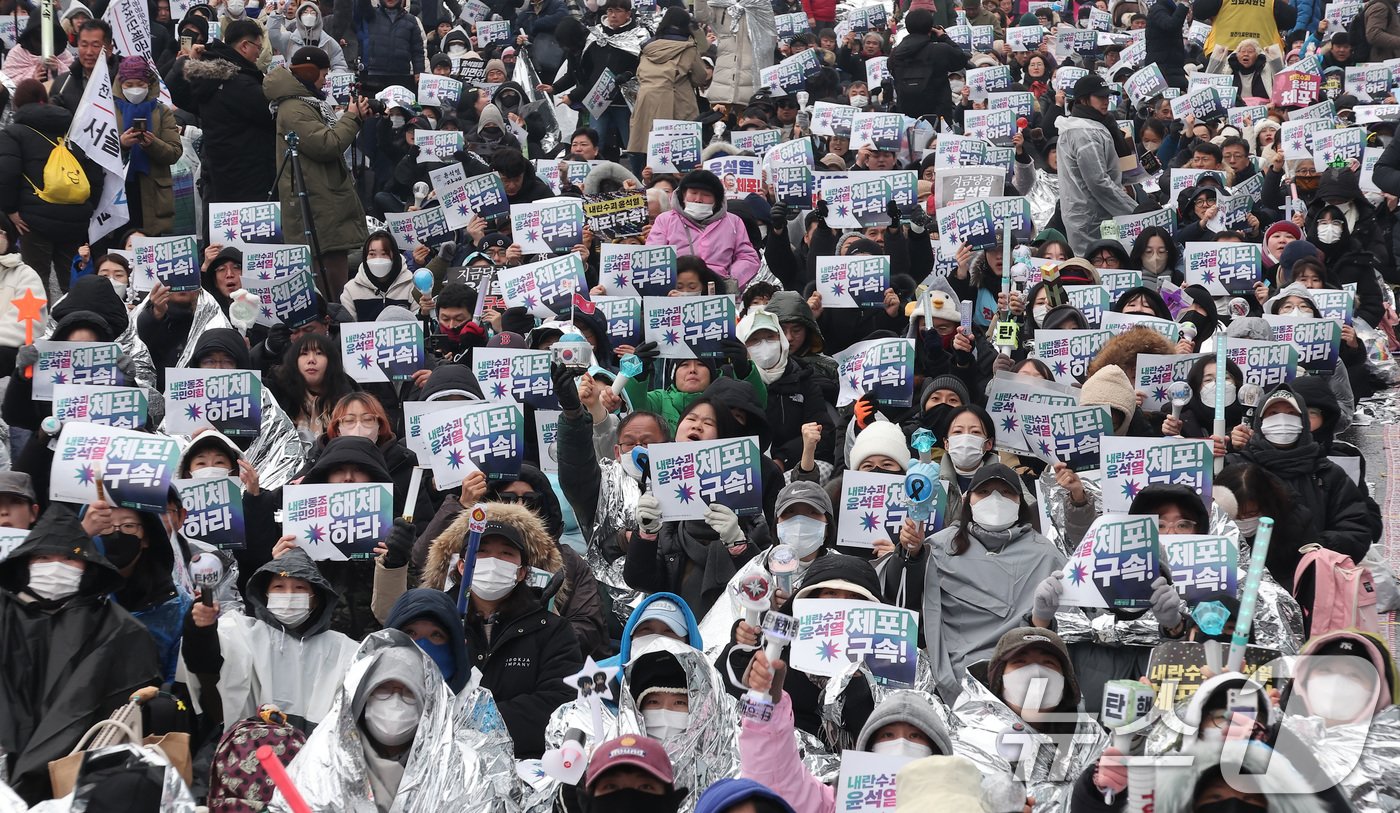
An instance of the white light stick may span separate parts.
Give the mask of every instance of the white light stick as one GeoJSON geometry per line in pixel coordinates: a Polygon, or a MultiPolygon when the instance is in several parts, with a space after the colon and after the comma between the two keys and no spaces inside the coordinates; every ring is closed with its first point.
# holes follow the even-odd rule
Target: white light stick
{"type": "Polygon", "coordinates": [[[1248,643],[1266,559],[1275,521],[1270,517],[1261,517],[1251,553],[1251,559],[1232,637],[1227,667],[1228,671],[1238,672],[1242,671],[1245,652],[1248,643]]]}

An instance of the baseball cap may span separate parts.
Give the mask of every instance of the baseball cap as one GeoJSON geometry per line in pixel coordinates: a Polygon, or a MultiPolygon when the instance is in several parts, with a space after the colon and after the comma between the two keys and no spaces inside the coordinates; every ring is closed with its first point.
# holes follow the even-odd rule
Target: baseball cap
{"type": "Polygon", "coordinates": [[[522,349],[527,348],[528,344],[524,336],[514,332],[508,331],[504,331],[493,336],[488,342],[487,347],[521,348],[522,349]]]}
{"type": "Polygon", "coordinates": [[[590,760],[585,780],[585,788],[591,792],[594,785],[603,774],[612,769],[625,766],[635,767],[669,786],[674,785],[674,775],[670,759],[661,742],[643,735],[627,734],[603,743],[595,751],[590,760]]]}
{"type": "Polygon", "coordinates": [[[294,67],[300,65],[313,65],[319,69],[329,70],[331,66],[328,56],[324,50],[315,46],[304,46],[297,50],[292,57],[289,65],[294,67]]]}
{"type": "Polygon", "coordinates": [[[775,505],[774,517],[781,516],[787,509],[796,504],[804,504],[812,507],[820,511],[829,517],[834,515],[832,503],[825,489],[816,483],[808,481],[794,481],[783,488],[778,494],[775,505]]]}
{"type": "Polygon", "coordinates": [[[689,626],[683,611],[674,601],[659,598],[649,602],[637,620],[637,626],[650,620],[658,620],[663,622],[678,636],[684,640],[689,640],[689,626]]]}
{"type": "Polygon", "coordinates": [[[1076,81],[1071,96],[1076,99],[1083,99],[1093,96],[1097,96],[1106,98],[1111,96],[1111,91],[1103,78],[1097,74],[1091,73],[1076,81]]]}
{"type": "Polygon", "coordinates": [[[23,497],[32,504],[37,502],[35,493],[30,475],[26,473],[13,471],[0,472],[0,495],[7,495],[23,497]]]}
{"type": "Polygon", "coordinates": [[[490,247],[501,248],[508,248],[511,243],[509,237],[503,233],[497,232],[492,232],[484,235],[478,245],[479,248],[486,248],[490,247]]]}
{"type": "Polygon", "coordinates": [[[501,537],[521,552],[523,565],[528,565],[529,554],[522,533],[514,526],[497,520],[487,521],[481,536],[483,540],[487,537],[494,536],[501,537]]]}
{"type": "Polygon", "coordinates": [[[1019,495],[1024,494],[1020,479],[1013,470],[1001,463],[990,463],[979,468],[973,477],[968,492],[974,491],[984,483],[993,480],[999,480],[1010,486],[1019,495]]]}

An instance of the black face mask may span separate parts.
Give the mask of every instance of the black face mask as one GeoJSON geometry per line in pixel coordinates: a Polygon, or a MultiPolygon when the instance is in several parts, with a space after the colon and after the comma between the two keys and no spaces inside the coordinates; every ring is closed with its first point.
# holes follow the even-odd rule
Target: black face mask
{"type": "Polygon", "coordinates": [[[1194,311],[1184,312],[1177,320],[1182,323],[1190,323],[1196,326],[1197,330],[1195,341],[1197,347],[1201,346],[1203,342],[1213,334],[1215,327],[1214,322],[1204,315],[1194,311]]]}
{"type": "Polygon", "coordinates": [[[657,795],[630,788],[615,791],[602,796],[596,796],[580,793],[578,797],[584,813],[676,813],[686,794],[685,789],[678,789],[668,794],[657,795]]]}
{"type": "Polygon", "coordinates": [[[925,409],[920,419],[920,425],[933,431],[936,436],[941,439],[947,436],[946,430],[951,418],[951,413],[957,408],[949,404],[943,403],[925,409]]]}
{"type": "Polygon", "coordinates": [[[1240,798],[1230,798],[1203,805],[1198,805],[1196,809],[1197,813],[1264,813],[1268,808],[1254,805],[1240,798]]]}
{"type": "Polygon", "coordinates": [[[120,570],[132,565],[140,556],[142,540],[131,534],[119,532],[111,534],[103,534],[102,539],[107,560],[115,567],[120,570]]]}

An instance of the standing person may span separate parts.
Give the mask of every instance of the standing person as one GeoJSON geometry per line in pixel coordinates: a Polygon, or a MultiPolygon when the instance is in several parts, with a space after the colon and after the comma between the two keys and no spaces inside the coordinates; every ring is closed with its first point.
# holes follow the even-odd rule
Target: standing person
{"type": "Polygon", "coordinates": [[[672,209],[659,215],[646,241],[648,245],[673,245],[681,256],[692,255],[700,258],[709,269],[720,269],[720,274],[738,285],[741,291],[757,273],[760,266],[759,257],[749,237],[742,218],[726,210],[723,184],[715,174],[699,168],[686,175],[672,196],[672,209]]]}
{"type": "Polygon", "coordinates": [[[51,97],[55,103],[75,114],[92,71],[100,58],[108,61],[109,76],[115,76],[117,69],[117,59],[112,56],[112,34],[110,26],[102,20],[87,20],[77,31],[76,58],[68,71],[57,78],[51,87],[51,97]]]}
{"type": "MultiPolygon", "coordinates": [[[[349,276],[348,252],[360,248],[368,237],[363,210],[343,155],[360,131],[362,119],[370,110],[364,97],[347,107],[346,114],[337,121],[331,115],[331,103],[322,89],[331,64],[324,51],[310,46],[301,48],[292,57],[290,69],[275,68],[264,82],[264,94],[275,109],[278,136],[294,131],[299,139],[300,164],[312,220],[311,229],[321,256],[317,258],[325,275],[325,283],[331,289],[322,293],[332,300],[338,298],[349,276]]],[[[278,186],[284,235],[293,240],[303,233],[303,220],[290,166],[282,175],[278,186]]]]}
{"type": "Polygon", "coordinates": [[[647,38],[647,31],[634,20],[631,0],[605,0],[601,8],[602,23],[590,31],[587,45],[583,51],[579,72],[570,75],[578,85],[565,81],[552,87],[556,93],[573,88],[573,92],[561,98],[561,103],[580,102],[590,93],[606,68],[615,76],[617,86],[612,93],[607,110],[590,124],[602,137],[603,150],[609,155],[626,148],[629,140],[629,112],[620,87],[638,72],[642,44],[647,38]]]}
{"type": "Polygon", "coordinates": [[[1400,57],[1400,12],[1395,5],[1382,0],[1368,0],[1363,7],[1365,38],[1370,47],[1370,62],[1383,62],[1400,57]]]}
{"type": "MultiPolygon", "coordinates": [[[[684,8],[671,6],[663,15],[654,38],[643,47],[637,72],[640,85],[630,125],[630,137],[626,149],[638,157],[646,155],[648,137],[655,119],[698,120],[697,89],[704,84],[706,73],[696,41],[692,36],[693,22],[684,8]]],[[[633,160],[635,170],[641,162],[633,160]]]]}
{"type": "Polygon", "coordinates": [[[324,29],[325,22],[317,4],[309,0],[304,0],[294,8],[295,16],[284,21],[275,18],[269,23],[268,35],[279,53],[294,53],[304,46],[313,46],[325,51],[334,71],[346,71],[350,69],[343,51],[337,42],[324,29]]]}
{"type": "Polygon", "coordinates": [[[771,37],[775,24],[771,4],[762,0],[702,0],[696,7],[696,18],[711,27],[717,38],[713,79],[707,91],[707,97],[711,104],[745,105],[760,87],[759,73],[773,62],[773,51],[771,37]]]}
{"type": "Polygon", "coordinates": [[[376,5],[369,0],[354,0],[354,24],[366,75],[363,92],[370,96],[393,84],[416,88],[417,75],[426,69],[425,52],[422,30],[417,20],[405,9],[405,0],[382,0],[376,5]]]}
{"type": "Polygon", "coordinates": [[[126,155],[127,167],[126,191],[130,223],[137,225],[148,235],[161,236],[173,227],[174,201],[171,167],[183,154],[183,146],[174,112],[159,101],[159,79],[143,57],[136,56],[123,59],[117,74],[114,94],[120,143],[126,155]]]}
{"type": "Polygon", "coordinates": [[[1185,71],[1186,53],[1183,36],[1189,9],[1186,3],[1175,0],[1154,0],[1148,11],[1148,22],[1145,30],[1146,54],[1145,62],[1158,64],[1168,85],[1185,91],[1188,86],[1188,78],[1185,71]]]}
{"type": "Polygon", "coordinates": [[[1243,39],[1256,39],[1264,47],[1275,45],[1282,47],[1281,33],[1292,29],[1297,19],[1297,10],[1285,0],[1199,0],[1193,0],[1192,16],[1195,21],[1211,21],[1212,29],[1203,47],[1205,53],[1210,54],[1218,44],[1232,52],[1243,39]]]}
{"type": "MultiPolygon", "coordinates": [[[[15,119],[0,132],[0,207],[20,235],[22,258],[49,285],[50,272],[56,276],[59,290],[67,293],[70,276],[69,262],[86,240],[89,220],[101,193],[104,172],[96,165],[79,157],[90,192],[85,200],[69,200],[74,196],[71,190],[53,190],[35,185],[33,181],[44,182],[46,164],[59,138],[66,138],[73,116],[67,109],[49,103],[47,91],[40,82],[31,79],[20,82],[12,98],[15,119]]],[[[57,299],[58,291],[49,288],[49,300],[57,299]]]]}
{"type": "Polygon", "coordinates": [[[1108,112],[1110,91],[1103,79],[1094,73],[1076,81],[1072,95],[1074,100],[1071,115],[1058,120],[1058,155],[1062,216],[1071,247],[1077,256],[1084,256],[1091,243],[1099,239],[1101,222],[1112,217],[1131,214],[1138,204],[1123,189],[1119,158],[1132,155],[1133,149],[1108,112]]]}
{"type": "Polygon", "coordinates": [[[934,14],[926,9],[914,9],[904,18],[908,34],[893,50],[888,61],[889,72],[894,84],[897,108],[910,117],[935,116],[948,120],[952,119],[953,100],[947,76],[950,72],[965,71],[967,67],[967,55],[942,34],[934,34],[934,14]]]}

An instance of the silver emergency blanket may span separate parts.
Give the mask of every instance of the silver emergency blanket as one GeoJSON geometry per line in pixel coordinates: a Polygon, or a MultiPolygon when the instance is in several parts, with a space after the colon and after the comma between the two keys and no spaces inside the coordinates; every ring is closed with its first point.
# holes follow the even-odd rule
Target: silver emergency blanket
{"type": "Polygon", "coordinates": [[[613,611],[623,627],[643,597],[642,593],[628,587],[623,576],[624,556],[609,564],[602,551],[602,540],[613,539],[621,532],[636,530],[636,508],[641,489],[636,480],[626,474],[616,460],[599,458],[598,464],[600,471],[600,482],[593,529],[585,529],[588,542],[585,557],[596,578],[608,593],[612,601],[613,611]]]}
{"type": "Polygon", "coordinates": [[[554,114],[552,101],[536,88],[541,83],[533,64],[525,49],[519,49],[510,80],[523,87],[525,97],[528,103],[544,101],[539,107],[538,115],[548,116],[548,123],[545,134],[540,140],[541,147],[545,155],[550,155],[561,142],[562,136],[560,124],[554,114]]]}
{"type": "MultiPolygon", "coordinates": [[[[1371,326],[1364,320],[1355,316],[1353,325],[1357,338],[1362,342],[1367,354],[1366,368],[1390,386],[1400,384],[1400,368],[1389,348],[1389,338],[1385,333],[1371,326]]],[[[1389,285],[1381,285],[1381,291],[1392,308],[1394,304],[1394,295],[1389,285]]]]}
{"type": "Polygon", "coordinates": [[[1400,707],[1390,705],[1366,724],[1327,727],[1319,717],[1285,716],[1280,737],[1296,736],[1299,748],[1304,748],[1316,758],[1321,768],[1331,780],[1339,782],[1343,791],[1358,813],[1378,813],[1400,810],[1400,707]]]}
{"type": "MultiPolygon", "coordinates": [[[[763,69],[773,65],[774,47],[777,37],[776,24],[771,3],[766,0],[707,0],[696,11],[697,18],[712,25],[717,36],[716,44],[721,51],[737,37],[741,27],[746,28],[752,58],[752,86],[755,91],[761,89],[760,75],[763,69]]],[[[743,85],[736,80],[735,90],[743,85]]]]}
{"type": "MultiPolygon", "coordinates": [[[[393,813],[457,811],[488,813],[517,810],[508,793],[500,796],[496,786],[502,766],[490,747],[482,754],[476,745],[498,743],[505,725],[476,693],[484,690],[468,687],[473,701],[458,714],[457,704],[434,663],[409,637],[398,630],[381,630],[365,638],[346,674],[341,690],[324,722],[316,728],[288,768],[289,775],[311,809],[323,813],[372,813],[375,809],[364,751],[367,746],[353,711],[354,698],[384,652],[398,647],[409,651],[422,667],[424,693],[420,700],[422,714],[392,806],[393,813]],[[484,723],[490,730],[473,728],[484,723]]],[[[271,811],[290,813],[291,809],[279,791],[268,806],[271,811]]],[[[503,773],[513,784],[515,771],[508,764],[503,773]]]]}
{"type": "MultiPolygon", "coordinates": [[[[196,813],[195,802],[187,785],[163,753],[157,749],[124,744],[100,749],[90,752],[104,755],[126,750],[134,757],[150,766],[164,768],[161,803],[159,809],[163,813],[196,813]]],[[[66,797],[44,801],[28,809],[34,813],[85,813],[89,808],[89,799],[75,800],[75,793],[70,792],[66,797]]],[[[0,784],[0,813],[19,813],[26,810],[26,805],[0,784]]]]}
{"type": "Polygon", "coordinates": [[[1035,798],[1035,813],[1068,810],[1074,784],[1085,769],[1095,761],[1109,742],[1109,734],[1089,715],[1078,712],[1075,729],[1071,735],[1053,737],[1036,732],[970,673],[963,678],[963,690],[952,710],[954,752],[973,761],[985,775],[1011,775],[1026,786],[1026,795],[1035,798]]]}
{"type": "MultiPolygon", "coordinates": [[[[569,731],[576,729],[584,734],[584,748],[590,752],[597,746],[626,732],[643,733],[644,727],[641,718],[634,712],[624,725],[620,723],[617,704],[599,699],[602,727],[601,733],[595,733],[591,701],[574,700],[562,705],[554,711],[546,725],[545,738],[547,749],[552,750],[560,748],[569,731]]],[[[528,813],[547,813],[553,808],[562,784],[539,768],[539,760],[524,760],[519,763],[519,773],[525,784],[521,806],[528,813]]]]}
{"type": "MultiPolygon", "coordinates": [[[[760,574],[772,584],[772,576],[766,568],[769,550],[742,566],[729,581],[724,596],[717,600],[698,624],[706,656],[712,658],[717,657],[730,640],[731,631],[736,621],[744,616],[735,598],[737,585],[755,574],[760,574]]],[[[801,573],[794,573],[793,580],[794,593],[801,585],[801,573]]]]}
{"type": "Polygon", "coordinates": [[[1038,229],[1046,228],[1053,218],[1059,203],[1059,179],[1057,175],[1041,169],[1037,168],[1036,179],[1026,197],[1031,207],[1032,221],[1038,229]]]}
{"type": "MultiPolygon", "coordinates": [[[[137,318],[140,311],[140,307],[129,313],[128,326],[115,340],[124,355],[130,357],[135,367],[137,383],[146,394],[148,401],[148,417],[151,425],[159,425],[164,416],[164,402],[162,393],[158,390],[155,368],[149,351],[137,332],[137,318]]],[[[56,323],[46,312],[47,323],[43,326],[40,338],[47,339],[52,336],[56,323]]],[[[65,298],[66,294],[48,307],[51,308],[65,298]]]]}
{"type": "MultiPolygon", "coordinates": [[[[1135,619],[1121,619],[1108,612],[1087,613],[1083,609],[1066,607],[1056,614],[1057,630],[1066,643],[1096,642],[1102,644],[1153,647],[1161,643],[1160,626],[1150,611],[1135,619]]],[[[1284,654],[1297,654],[1304,640],[1301,609],[1294,598],[1273,579],[1266,570],[1261,585],[1253,623],[1252,641],[1255,645],[1275,649],[1284,654]]],[[[1072,541],[1065,538],[1066,512],[1069,502],[1069,493],[1055,482],[1053,468],[1047,467],[1037,484],[1045,499],[1044,510],[1051,526],[1042,530],[1044,534],[1068,556],[1072,541]]],[[[1249,566],[1249,545],[1241,542],[1237,525],[1217,504],[1210,505],[1211,528],[1208,533],[1228,537],[1239,545],[1240,591],[1244,584],[1243,573],[1249,566]]],[[[1099,514],[1103,509],[1101,485],[1097,477],[1081,477],[1086,494],[1099,514]]]]}
{"type": "Polygon", "coordinates": [[[23,813],[28,809],[28,805],[9,788],[4,782],[0,782],[0,813],[23,813]]]}
{"type": "MultiPolygon", "coordinates": [[[[867,683],[873,703],[877,705],[891,692],[911,688],[893,684],[879,683],[862,660],[851,663],[837,675],[825,679],[820,696],[823,738],[834,753],[853,748],[859,731],[850,729],[845,720],[846,691],[853,680],[861,679],[867,683]]],[[[936,692],[936,678],[924,652],[920,649],[915,684],[911,689],[927,697],[945,726],[951,731],[953,726],[951,713],[936,692]]],[[[820,677],[810,676],[813,681],[823,681],[820,677]]]]}

